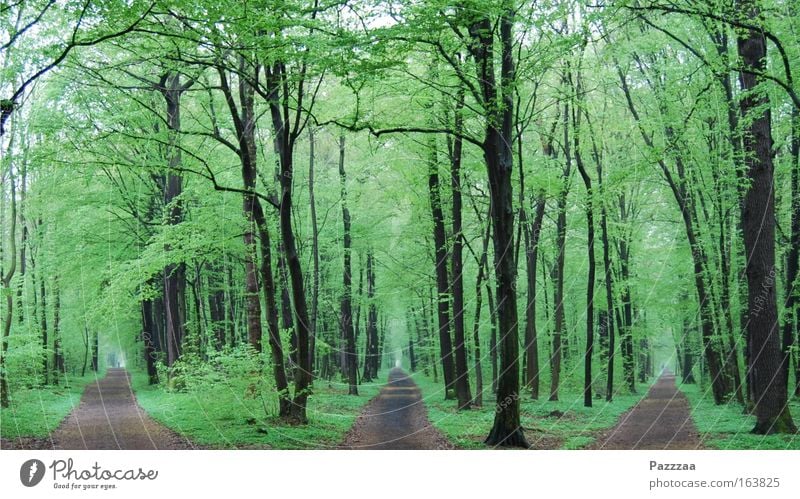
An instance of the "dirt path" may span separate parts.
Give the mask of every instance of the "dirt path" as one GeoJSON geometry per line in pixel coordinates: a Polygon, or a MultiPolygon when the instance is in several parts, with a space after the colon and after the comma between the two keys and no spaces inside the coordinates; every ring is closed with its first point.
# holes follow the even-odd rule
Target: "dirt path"
{"type": "Polygon", "coordinates": [[[699,436],[690,415],[690,405],[684,394],[677,389],[675,375],[666,371],[651,388],[646,396],[634,408],[623,415],[617,425],[607,433],[599,438],[597,442],[592,448],[601,449],[697,449],[702,447],[699,436]]]}
{"type": "Polygon", "coordinates": [[[353,427],[345,437],[342,447],[350,449],[380,449],[385,450],[394,449],[411,450],[452,449],[453,445],[429,422],[420,390],[407,374],[400,367],[390,370],[388,382],[381,390],[378,396],[369,402],[357,419],[353,427]]]}
{"type": "Polygon", "coordinates": [[[109,368],[106,377],[88,385],[83,394],[79,405],[59,426],[52,434],[50,443],[53,449],[83,450],[106,449],[123,449],[127,450],[140,449],[154,450],[169,449],[190,449],[194,447],[189,441],[150,418],[138,405],[130,385],[130,375],[123,369],[109,368]]]}

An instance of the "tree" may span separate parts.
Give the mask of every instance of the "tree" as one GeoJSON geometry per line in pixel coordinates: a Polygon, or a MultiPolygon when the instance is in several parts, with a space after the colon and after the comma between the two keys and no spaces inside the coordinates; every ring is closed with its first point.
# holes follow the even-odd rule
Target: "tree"
{"type": "MultiPolygon", "coordinates": [[[[353,325],[352,298],[352,270],[351,257],[352,253],[351,230],[351,221],[347,201],[347,193],[345,163],[345,136],[339,136],[339,173],[340,181],[343,230],[343,290],[341,298],[340,327],[344,343],[344,371],[349,383],[349,395],[358,395],[358,359],[356,351],[355,336],[353,325]]],[[[372,265],[370,259],[367,265],[372,265]]],[[[371,322],[368,327],[372,327],[371,322]]]]}
{"type": "MultiPolygon", "coordinates": [[[[745,194],[742,215],[745,248],[748,256],[746,271],[748,283],[748,304],[750,312],[747,331],[751,358],[752,379],[755,398],[757,423],[752,432],[761,434],[780,433],[792,433],[797,431],[788,408],[786,379],[782,372],[785,360],[779,335],[777,304],[775,288],[775,240],[771,116],[768,96],[757,87],[764,80],[760,76],[764,72],[767,47],[764,33],[752,28],[741,31],[737,37],[738,52],[743,64],[739,77],[745,95],[741,103],[742,113],[749,123],[744,134],[745,163],[747,167],[747,178],[750,182],[745,194]]],[[[753,0],[744,0],[742,12],[749,18],[759,18],[759,8],[753,0]]]]}

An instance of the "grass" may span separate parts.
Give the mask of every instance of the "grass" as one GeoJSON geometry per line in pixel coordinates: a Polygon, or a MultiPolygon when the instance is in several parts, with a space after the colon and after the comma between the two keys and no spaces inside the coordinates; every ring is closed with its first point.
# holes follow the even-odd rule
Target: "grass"
{"type": "MultiPolygon", "coordinates": [[[[800,434],[790,435],[754,435],[749,432],[755,425],[755,416],[744,413],[742,406],[737,403],[732,403],[720,406],[715,405],[710,394],[703,391],[697,384],[684,384],[679,386],[680,390],[686,394],[692,408],[692,416],[705,447],[725,450],[742,449],[800,449],[800,434]]],[[[800,422],[800,400],[795,398],[790,401],[790,411],[794,418],[796,424],[800,422]]]]}
{"type": "MultiPolygon", "coordinates": [[[[590,408],[583,407],[583,393],[565,388],[561,390],[559,402],[549,402],[545,398],[535,401],[524,395],[521,403],[521,419],[528,441],[535,449],[579,449],[593,444],[600,433],[616,424],[620,416],[638,402],[647,390],[646,386],[639,384],[639,394],[617,394],[613,402],[608,403],[603,400],[594,400],[594,406],[590,408]]],[[[457,411],[454,400],[444,400],[442,384],[435,384],[430,378],[416,374],[413,379],[421,388],[431,422],[458,447],[468,449],[487,449],[483,441],[492,427],[495,411],[494,396],[488,389],[484,393],[484,406],[466,411],[457,411]]]]}
{"type": "MultiPolygon", "coordinates": [[[[22,438],[47,438],[60,423],[78,404],[86,384],[95,381],[95,373],[82,377],[67,377],[67,384],[42,386],[29,388],[18,388],[10,390],[10,406],[0,411],[0,437],[11,440],[22,438]]],[[[99,377],[105,376],[101,373],[99,377]]]]}
{"type": "Polygon", "coordinates": [[[292,426],[281,423],[276,417],[277,397],[271,387],[264,383],[259,387],[238,378],[185,392],[167,391],[159,386],[147,386],[144,376],[135,374],[133,384],[140,405],[156,420],[185,436],[200,447],[227,448],[324,449],[337,446],[352,425],[364,405],[379,392],[380,384],[360,384],[358,396],[347,396],[347,386],[342,384],[329,385],[326,381],[317,380],[314,385],[314,391],[308,400],[308,425],[292,426]]]}

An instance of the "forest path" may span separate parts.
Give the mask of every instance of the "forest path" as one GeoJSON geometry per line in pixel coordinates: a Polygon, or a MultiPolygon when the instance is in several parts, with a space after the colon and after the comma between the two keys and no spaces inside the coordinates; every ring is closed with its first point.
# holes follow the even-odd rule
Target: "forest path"
{"type": "Polygon", "coordinates": [[[370,401],[359,416],[341,446],[350,449],[415,450],[453,449],[453,445],[429,422],[420,389],[401,368],[393,368],[389,373],[388,381],[377,396],[370,401]]]}
{"type": "Polygon", "coordinates": [[[175,449],[190,449],[195,447],[188,440],[150,418],[138,404],[130,384],[130,375],[124,368],[109,368],[106,377],[88,385],[82,395],[80,403],[51,435],[52,449],[79,450],[112,449],[130,450],[139,449],[152,450],[175,449]]]}
{"type": "Polygon", "coordinates": [[[623,415],[617,425],[599,439],[591,448],[600,449],[697,449],[702,447],[698,432],[692,420],[690,404],[684,394],[677,389],[675,375],[670,372],[664,372],[650,389],[646,396],[632,409],[623,415]]]}

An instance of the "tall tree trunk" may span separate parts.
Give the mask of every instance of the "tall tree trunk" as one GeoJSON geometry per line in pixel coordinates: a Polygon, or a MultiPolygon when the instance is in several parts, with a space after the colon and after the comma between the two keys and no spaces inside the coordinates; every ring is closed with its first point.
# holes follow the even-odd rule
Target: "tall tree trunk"
{"type": "Polygon", "coordinates": [[[526,253],[527,288],[525,338],[526,362],[527,366],[526,373],[526,385],[531,391],[531,397],[535,400],[539,399],[540,378],[538,335],[536,323],[536,304],[537,282],[536,278],[538,257],[539,242],[546,204],[543,192],[537,197],[534,210],[534,219],[530,222],[521,219],[520,223],[525,223],[524,233],[526,253]]]}
{"type": "Polygon", "coordinates": [[[480,408],[483,404],[483,380],[481,350],[480,333],[480,322],[482,306],[482,290],[487,273],[488,261],[488,247],[491,231],[491,225],[489,219],[486,222],[486,229],[483,237],[481,257],[478,261],[478,274],[476,279],[475,294],[475,310],[473,322],[473,336],[476,379],[476,394],[472,404],[480,408]]]}
{"type": "Polygon", "coordinates": [[[450,285],[448,275],[446,236],[440,191],[439,168],[435,138],[431,137],[429,141],[428,175],[429,197],[433,224],[435,271],[437,294],[436,299],[441,363],[445,386],[445,398],[450,399],[454,397],[455,379],[455,368],[451,335],[451,317],[450,313],[451,299],[449,292],[450,285]]]}
{"type": "MultiPolygon", "coordinates": [[[[254,230],[258,231],[260,242],[261,262],[260,271],[265,301],[271,357],[276,388],[279,396],[279,416],[284,420],[295,419],[292,409],[284,361],[284,355],[278,327],[278,316],[272,267],[271,246],[267,221],[259,198],[256,194],[257,162],[255,134],[254,90],[245,77],[239,77],[239,107],[234,99],[227,75],[223,68],[219,66],[218,71],[223,92],[237,133],[238,149],[242,171],[243,189],[243,210],[248,226],[243,236],[246,250],[245,265],[245,277],[247,328],[249,342],[258,353],[262,350],[261,324],[261,309],[259,297],[259,285],[255,261],[255,249],[254,230]]],[[[244,74],[248,70],[244,58],[239,58],[240,73],[244,74]]],[[[233,279],[232,272],[228,266],[228,281],[231,288],[233,279]]],[[[235,322],[234,317],[228,316],[231,323],[235,322]]],[[[257,74],[258,67],[251,70],[257,74]]],[[[230,306],[234,305],[229,296],[230,306]]]]}
{"type": "MultiPolygon", "coordinates": [[[[176,172],[181,166],[181,149],[178,143],[181,131],[180,102],[182,94],[192,82],[181,84],[181,74],[171,71],[163,74],[157,87],[166,101],[166,122],[169,134],[167,152],[168,169],[164,182],[163,203],[167,212],[166,221],[168,225],[179,225],[183,219],[183,205],[180,197],[182,193],[182,177],[176,172]]],[[[180,357],[185,330],[185,300],[183,295],[185,286],[185,264],[181,262],[168,264],[164,271],[164,299],[166,314],[167,365],[171,366],[180,357]]],[[[168,243],[164,249],[168,253],[172,250],[168,243]]]]}
{"type": "Polygon", "coordinates": [[[291,413],[296,422],[303,424],[307,423],[306,409],[311,377],[309,362],[309,319],[300,259],[297,250],[294,230],[292,224],[292,192],[293,162],[291,146],[291,141],[283,137],[285,132],[276,134],[276,141],[282,144],[279,148],[281,161],[281,191],[279,215],[282,240],[291,284],[295,320],[294,320],[298,346],[297,351],[298,368],[295,374],[295,390],[291,413]]]}
{"type": "Polygon", "coordinates": [[[90,333],[88,327],[84,327],[83,332],[84,350],[84,355],[83,362],[81,370],[81,377],[85,376],[88,365],[89,354],[90,348],[90,333]]]}
{"type": "MultiPolygon", "coordinates": [[[[50,340],[48,336],[46,288],[44,273],[40,257],[39,269],[37,273],[39,274],[39,292],[41,313],[40,318],[40,328],[42,336],[42,345],[43,349],[42,358],[44,385],[48,384],[50,375],[49,362],[49,348],[50,340]]],[[[41,219],[39,219],[38,227],[40,228],[40,248],[43,247],[44,234],[45,234],[41,219]]],[[[36,293],[35,288],[33,293],[36,293]]],[[[44,251],[42,248],[40,251],[44,251]]]]}
{"type": "Polygon", "coordinates": [[[252,209],[253,215],[259,235],[261,259],[260,272],[266,309],[266,314],[272,367],[276,390],[279,396],[279,416],[285,420],[291,418],[291,405],[283,349],[278,322],[278,312],[276,300],[276,289],[273,275],[271,245],[272,245],[266,218],[259,200],[255,197],[252,209]]]}
{"type": "Polygon", "coordinates": [[[284,253],[283,244],[281,241],[278,245],[278,276],[281,291],[280,294],[281,330],[290,335],[288,360],[292,373],[297,369],[297,333],[294,327],[293,314],[290,293],[290,287],[284,253]]]}
{"type": "MultiPolygon", "coordinates": [[[[757,89],[766,66],[767,48],[763,31],[741,29],[737,34],[738,53],[744,66],[739,75],[744,97],[741,101],[742,114],[747,118],[744,140],[745,163],[750,184],[745,194],[743,212],[744,245],[749,256],[746,267],[748,286],[748,306],[750,313],[747,331],[751,350],[751,361],[756,407],[757,422],[753,432],[758,434],[793,433],[798,431],[789,412],[786,379],[783,373],[787,359],[781,349],[775,286],[775,219],[770,101],[767,94],[757,89]]],[[[752,0],[742,0],[740,11],[750,19],[760,19],[759,9],[752,0]]]]}
{"type": "Polygon", "coordinates": [[[341,300],[340,325],[345,346],[345,371],[349,385],[349,395],[358,395],[358,363],[353,325],[352,304],[351,223],[350,214],[347,202],[346,175],[344,162],[345,154],[345,139],[342,135],[339,140],[339,174],[340,178],[343,230],[343,250],[344,254],[343,281],[343,294],[341,300]]]}
{"type": "Polygon", "coordinates": [[[613,401],[614,366],[616,346],[613,315],[615,308],[613,296],[613,271],[610,256],[610,244],[608,232],[607,213],[604,197],[604,177],[602,163],[601,150],[597,144],[588,111],[585,115],[590,131],[589,135],[592,143],[592,156],[596,166],[600,211],[600,222],[604,272],[604,283],[606,303],[606,328],[608,345],[607,352],[606,384],[605,397],[608,402],[613,401]]]}
{"type": "Polygon", "coordinates": [[[464,104],[464,93],[463,89],[459,91],[455,112],[454,127],[455,136],[452,141],[451,155],[452,227],[453,243],[451,253],[454,338],[455,368],[455,386],[459,409],[468,409],[472,401],[469,378],[465,340],[464,300],[463,267],[463,243],[464,236],[462,230],[462,197],[461,174],[463,140],[461,136],[463,129],[463,122],[462,111],[464,104]]]}
{"type": "MultiPolygon", "coordinates": [[[[595,237],[592,182],[582,160],[580,145],[580,139],[581,110],[573,110],[573,142],[576,165],[583,180],[586,191],[586,205],[585,210],[587,221],[587,257],[588,261],[586,307],[585,311],[586,317],[586,347],[584,359],[584,407],[591,407],[593,398],[592,387],[593,374],[592,365],[594,346],[594,298],[595,276],[595,237]]],[[[575,88],[580,100],[583,90],[580,73],[579,70],[576,76],[577,81],[575,88]]]]}
{"type": "Polygon", "coordinates": [[[378,373],[380,357],[378,326],[378,318],[377,309],[375,301],[375,279],[374,256],[370,250],[367,255],[367,286],[368,316],[366,332],[367,356],[365,363],[365,380],[371,380],[376,378],[378,373]]]}
{"type": "Polygon", "coordinates": [[[319,302],[320,274],[320,260],[319,255],[318,228],[314,187],[315,138],[313,128],[309,126],[309,176],[308,180],[309,190],[309,198],[312,234],[312,256],[313,260],[312,281],[312,288],[310,325],[311,335],[309,349],[309,363],[313,375],[315,368],[316,342],[316,338],[318,330],[317,325],[319,302]]]}
{"type": "MultiPolygon", "coordinates": [[[[782,346],[784,356],[783,365],[785,382],[788,388],[793,346],[797,332],[798,312],[799,301],[796,295],[797,291],[795,287],[797,283],[800,252],[800,173],[797,169],[800,169],[800,109],[794,106],[792,110],[791,135],[791,221],[789,250],[787,255],[786,276],[785,312],[784,316],[782,346]]],[[[796,372],[800,373],[800,368],[796,362],[795,367],[796,372]]],[[[800,393],[800,386],[795,386],[795,392],[800,393]]]]}
{"type": "Polygon", "coordinates": [[[224,284],[220,277],[221,268],[215,265],[211,267],[211,271],[208,280],[209,293],[208,298],[209,311],[214,340],[214,347],[216,351],[221,351],[225,345],[226,329],[226,318],[225,314],[226,304],[225,289],[224,284]]]}
{"type": "MultiPolygon", "coordinates": [[[[428,360],[428,364],[432,367],[434,383],[438,383],[438,370],[437,365],[438,363],[434,345],[433,333],[431,329],[431,324],[433,323],[433,319],[429,317],[428,309],[424,296],[422,299],[421,316],[426,339],[426,350],[429,355],[428,360]]],[[[433,309],[433,299],[431,293],[430,300],[430,305],[433,309]]]]}
{"type": "MultiPolygon", "coordinates": [[[[2,278],[2,291],[6,298],[6,309],[3,324],[2,338],[0,342],[0,407],[9,407],[9,390],[6,369],[6,357],[8,349],[8,338],[10,334],[13,317],[13,293],[11,289],[11,284],[16,268],[16,232],[17,216],[16,187],[13,167],[9,169],[10,201],[11,206],[10,215],[9,248],[10,262],[8,269],[4,274],[0,268],[0,278],[2,278]]],[[[0,191],[0,196],[5,196],[5,192],[0,191]]],[[[2,267],[2,258],[0,258],[0,267],[2,267]]]]}
{"type": "Polygon", "coordinates": [[[486,288],[487,298],[487,303],[490,314],[490,337],[489,346],[492,375],[491,389],[493,393],[497,393],[498,387],[499,372],[498,363],[497,338],[498,322],[497,313],[497,309],[495,306],[494,291],[487,282],[486,288]]]}
{"type": "MultiPolygon", "coordinates": [[[[630,284],[630,257],[628,238],[624,235],[617,240],[619,261],[621,290],[621,309],[618,316],[618,326],[621,348],[624,381],[631,394],[636,393],[635,363],[634,356],[632,327],[633,323],[633,317],[632,300],[630,284]]],[[[624,194],[620,194],[619,199],[621,218],[622,224],[631,222],[627,219],[626,203],[624,194]]]]}
{"type": "MultiPolygon", "coordinates": [[[[17,293],[18,306],[17,307],[18,322],[21,326],[25,321],[24,295],[25,287],[26,264],[27,262],[26,255],[26,251],[28,244],[28,229],[25,216],[27,185],[27,162],[23,159],[20,164],[21,174],[20,191],[19,210],[19,223],[21,227],[21,236],[19,248],[19,275],[17,293]]],[[[27,148],[27,143],[22,145],[27,148]]]]}
{"type": "MultiPolygon", "coordinates": [[[[361,328],[361,322],[362,312],[361,314],[362,303],[365,303],[363,290],[364,274],[364,265],[362,261],[362,254],[358,253],[359,272],[358,285],[356,296],[356,300],[355,311],[353,312],[354,334],[354,342],[355,348],[354,352],[357,354],[358,345],[361,328]]],[[[341,348],[342,363],[342,372],[346,374],[346,348],[341,348]]],[[[340,338],[342,345],[346,345],[346,339],[344,335],[344,331],[343,330],[340,338]]],[[[364,363],[366,364],[366,350],[364,363]]]]}
{"type": "Polygon", "coordinates": [[[99,335],[96,331],[93,335],[92,345],[92,354],[91,361],[92,371],[96,373],[99,369],[99,335]]]}
{"type": "Polygon", "coordinates": [[[551,371],[551,383],[549,400],[557,402],[560,380],[563,342],[565,333],[564,292],[564,278],[566,235],[567,183],[569,178],[566,171],[563,180],[563,185],[557,199],[556,244],[557,255],[554,270],[554,292],[553,301],[555,322],[552,343],[552,351],[550,363],[551,371]]]}
{"type": "Polygon", "coordinates": [[[57,275],[53,283],[53,293],[54,297],[53,312],[53,347],[54,353],[53,364],[54,368],[53,379],[55,385],[59,384],[61,376],[65,375],[65,368],[64,355],[62,343],[61,321],[60,318],[61,312],[60,289],[57,275]]]}
{"type": "Polygon", "coordinates": [[[514,11],[509,2],[504,2],[499,21],[501,70],[499,85],[495,75],[494,35],[493,24],[486,14],[476,13],[477,17],[469,27],[469,34],[472,40],[470,49],[475,63],[477,75],[487,116],[483,152],[489,180],[492,222],[494,230],[494,263],[496,271],[497,312],[500,334],[501,372],[498,382],[497,399],[493,426],[484,442],[489,445],[529,447],[520,424],[519,403],[519,343],[516,286],[516,272],[513,251],[513,232],[514,214],[511,175],[513,164],[512,150],[514,123],[513,89],[515,78],[513,47],[513,33],[514,11]]]}
{"type": "Polygon", "coordinates": [[[157,384],[159,381],[156,368],[156,354],[152,339],[154,335],[155,327],[153,317],[153,304],[151,299],[146,299],[141,301],[142,324],[143,325],[142,336],[144,347],[144,353],[149,385],[157,384]]]}

